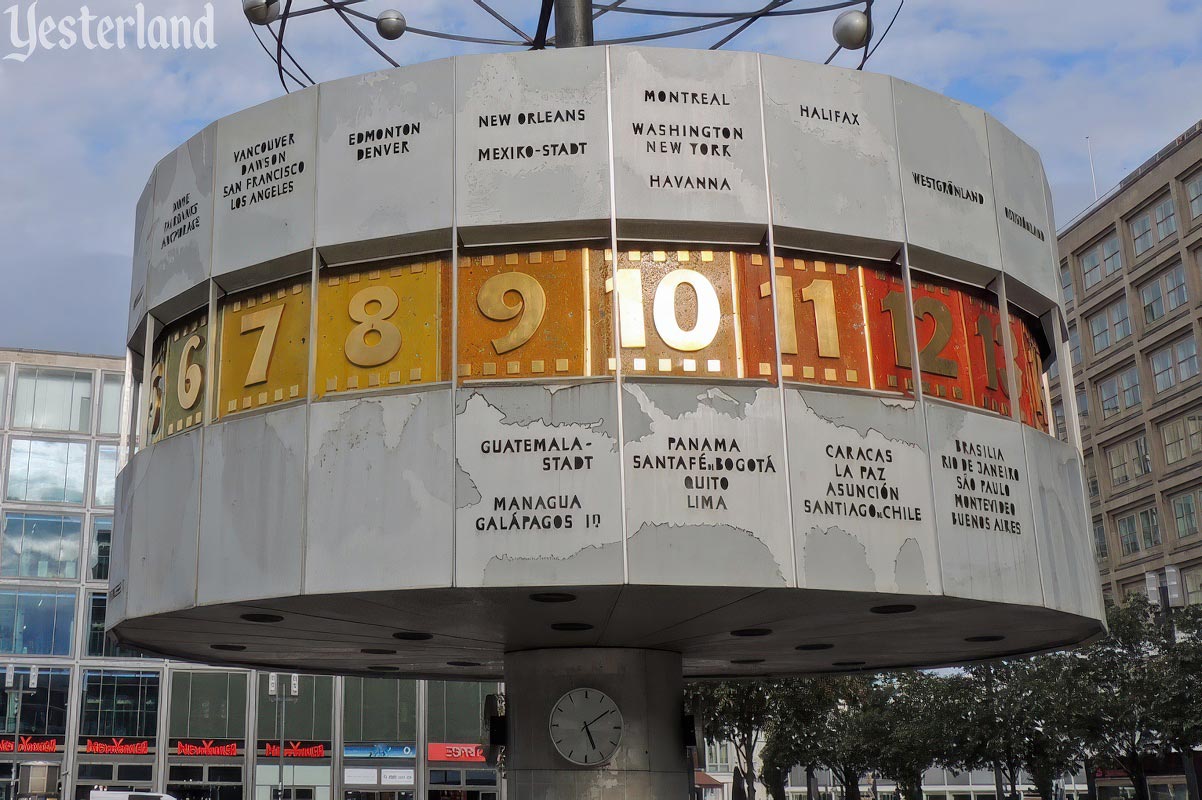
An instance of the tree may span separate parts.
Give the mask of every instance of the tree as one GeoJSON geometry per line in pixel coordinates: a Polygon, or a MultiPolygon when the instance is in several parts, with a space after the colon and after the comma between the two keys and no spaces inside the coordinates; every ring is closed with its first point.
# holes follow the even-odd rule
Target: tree
{"type": "Polygon", "coordinates": [[[765,728],[777,683],[773,681],[746,680],[700,683],[693,684],[686,689],[686,706],[691,706],[695,699],[701,702],[706,737],[718,741],[729,741],[734,745],[739,769],[735,781],[744,785],[748,800],[755,800],[756,771],[754,757],[761,733],[765,728]]]}
{"type": "Polygon", "coordinates": [[[1202,746],[1202,607],[1191,606],[1186,608],[1172,610],[1172,617],[1166,617],[1161,653],[1157,656],[1156,670],[1161,680],[1161,690],[1157,696],[1155,715],[1160,721],[1161,735],[1166,749],[1172,751],[1180,761],[1187,780],[1187,792],[1190,800],[1200,800],[1198,780],[1194,764],[1194,750],[1202,746]]]}
{"type": "Polygon", "coordinates": [[[1075,716],[1087,748],[1103,761],[1123,767],[1130,778],[1137,800],[1149,800],[1144,761],[1161,750],[1164,727],[1162,698],[1167,678],[1161,672],[1168,666],[1164,655],[1173,637],[1158,620],[1146,598],[1135,596],[1123,605],[1113,605],[1108,608],[1109,635],[1099,642],[1063,656],[1068,685],[1079,687],[1075,716]]]}
{"type": "Polygon", "coordinates": [[[836,701],[823,719],[817,753],[819,762],[828,768],[843,787],[845,800],[860,800],[859,782],[861,777],[874,766],[878,748],[876,723],[872,718],[875,704],[879,702],[877,679],[873,676],[853,676],[829,678],[836,701]]]}
{"type": "MultiPolygon", "coordinates": [[[[762,754],[764,774],[768,775],[770,770],[783,771],[799,765],[805,767],[808,784],[812,784],[815,770],[821,762],[820,746],[826,727],[826,718],[835,708],[838,700],[832,680],[824,678],[809,678],[782,681],[778,684],[765,732],[765,746],[762,754]]],[[[772,783],[765,781],[775,800],[783,799],[783,785],[778,795],[772,783]]],[[[815,787],[810,786],[811,797],[815,787]]]]}
{"type": "Polygon", "coordinates": [[[953,680],[932,673],[911,672],[895,675],[881,683],[867,717],[870,726],[875,728],[874,738],[879,746],[875,765],[882,773],[896,782],[900,794],[908,800],[923,800],[922,784],[925,772],[934,765],[947,762],[950,749],[947,733],[954,728],[950,714],[958,713],[959,707],[951,702],[946,690],[953,680]]]}

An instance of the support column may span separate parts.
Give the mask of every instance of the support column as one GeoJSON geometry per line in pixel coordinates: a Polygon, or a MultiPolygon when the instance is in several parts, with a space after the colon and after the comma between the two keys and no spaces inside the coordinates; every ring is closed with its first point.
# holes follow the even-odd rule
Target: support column
{"type": "Polygon", "coordinates": [[[686,758],[682,721],[683,712],[681,655],[663,651],[617,648],[564,648],[514,652],[505,656],[506,710],[509,723],[509,745],[507,749],[507,787],[509,800],[531,800],[548,797],[636,797],[647,800],[677,800],[688,796],[690,770],[686,758]],[[558,752],[551,737],[550,716],[560,699],[571,690],[585,688],[602,692],[614,701],[623,719],[622,739],[609,762],[596,766],[575,765],[558,752]]]}
{"type": "Polygon", "coordinates": [[[594,45],[592,9],[591,3],[587,0],[554,0],[555,42],[556,48],[585,47],[594,45]]]}

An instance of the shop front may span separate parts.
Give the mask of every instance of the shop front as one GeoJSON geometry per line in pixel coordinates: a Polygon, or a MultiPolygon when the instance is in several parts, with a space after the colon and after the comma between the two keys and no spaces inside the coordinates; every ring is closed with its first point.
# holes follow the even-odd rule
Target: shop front
{"type": "Polygon", "coordinates": [[[482,745],[471,743],[429,743],[427,756],[428,782],[427,800],[497,800],[500,792],[497,771],[488,766],[482,745]]]}
{"type": "Polygon", "coordinates": [[[343,749],[343,776],[344,800],[414,800],[416,773],[417,748],[415,743],[347,742],[343,749]]]}
{"type": "Polygon", "coordinates": [[[330,741],[294,740],[284,740],[282,748],[280,742],[260,741],[257,753],[255,772],[255,800],[332,800],[332,749],[330,741]]]}
{"type": "Polygon", "coordinates": [[[81,715],[75,774],[75,799],[86,800],[92,789],[135,791],[153,790],[157,747],[160,674],[152,671],[100,670],[84,670],[81,715]]]}
{"type": "Polygon", "coordinates": [[[242,800],[244,783],[243,767],[244,745],[243,740],[201,739],[172,739],[168,760],[167,793],[180,800],[242,800]]]}
{"type": "Polygon", "coordinates": [[[15,796],[22,763],[47,762],[56,765],[61,770],[66,744],[68,698],[70,690],[70,670],[64,668],[14,667],[5,670],[3,732],[0,736],[0,800],[12,800],[15,796]]]}
{"type": "Polygon", "coordinates": [[[247,674],[198,670],[171,672],[171,701],[169,712],[166,792],[179,800],[243,800],[245,783],[247,674]]]}

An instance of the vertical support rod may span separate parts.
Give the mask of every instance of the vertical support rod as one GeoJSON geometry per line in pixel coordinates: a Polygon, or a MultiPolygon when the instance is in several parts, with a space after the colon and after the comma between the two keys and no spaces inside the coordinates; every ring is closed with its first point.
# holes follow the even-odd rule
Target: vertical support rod
{"type": "Polygon", "coordinates": [[[592,6],[590,0],[554,0],[555,46],[559,48],[592,46],[594,42],[593,29],[592,6]]]}

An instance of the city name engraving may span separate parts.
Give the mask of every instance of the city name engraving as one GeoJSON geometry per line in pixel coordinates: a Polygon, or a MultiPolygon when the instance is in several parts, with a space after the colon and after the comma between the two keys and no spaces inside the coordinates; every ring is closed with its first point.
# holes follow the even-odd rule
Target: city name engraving
{"type": "Polygon", "coordinates": [[[822,497],[802,499],[804,513],[826,516],[896,521],[921,522],[923,517],[921,508],[903,501],[901,489],[891,483],[890,469],[895,462],[895,451],[891,448],[885,447],[826,444],[824,453],[832,470],[822,497]]]}
{"type": "Polygon", "coordinates": [[[1006,206],[1005,213],[1007,219],[1033,236],[1040,241],[1046,241],[1046,236],[1044,231],[1010,208],[1006,206]]]}
{"type": "Polygon", "coordinates": [[[406,154],[410,152],[410,137],[421,134],[421,122],[407,122],[401,124],[360,131],[348,134],[348,147],[356,151],[356,162],[388,156],[406,154]]]}
{"type": "MultiPolygon", "coordinates": [[[[538,158],[572,157],[585,155],[589,143],[584,141],[553,141],[510,145],[481,147],[477,148],[477,162],[496,162],[525,160],[538,158]]],[[[586,110],[582,108],[514,112],[478,115],[477,124],[479,129],[488,129],[561,123],[583,123],[586,119],[586,110]]]]}
{"type": "Polygon", "coordinates": [[[860,126],[859,113],[847,112],[839,109],[814,107],[803,104],[799,105],[800,115],[803,119],[809,119],[827,122],[834,122],[852,126],[860,126]]]}
{"type": "MultiPolygon", "coordinates": [[[[714,124],[667,123],[643,120],[631,123],[631,133],[643,141],[645,152],[651,155],[688,158],[698,161],[730,161],[736,156],[732,148],[745,139],[744,129],[738,126],[714,124]]],[[[662,190],[732,191],[733,187],[727,176],[688,172],[654,172],[647,175],[648,188],[662,190]]],[[[702,106],[730,106],[731,102],[725,92],[670,91],[645,88],[642,102],[656,104],[702,106]]]]}
{"type": "Polygon", "coordinates": [[[915,171],[912,175],[915,184],[939,193],[981,205],[984,203],[984,195],[978,191],[961,186],[953,182],[934,178],[915,171]]]}
{"type": "Polygon", "coordinates": [[[956,492],[953,497],[954,509],[950,513],[952,523],[968,529],[1022,534],[1022,524],[1017,518],[1017,506],[1011,499],[1021,479],[1018,469],[1007,465],[1004,452],[996,446],[954,439],[954,454],[941,456],[941,466],[956,473],[956,492]]]}
{"type": "Polygon", "coordinates": [[[239,166],[239,178],[223,187],[223,199],[230,199],[230,210],[238,210],[287,195],[295,191],[294,178],[304,173],[306,164],[303,160],[295,161],[290,157],[289,148],[296,144],[295,133],[286,133],[234,152],[234,163],[239,166]]]}
{"type": "Polygon", "coordinates": [[[160,249],[164,249],[169,245],[174,243],[200,228],[199,203],[193,201],[189,193],[173,201],[172,206],[171,216],[163,222],[163,234],[160,249]]]}
{"type": "Polygon", "coordinates": [[[770,474],[776,473],[776,467],[771,456],[745,456],[736,438],[685,437],[667,436],[667,453],[651,455],[634,454],[632,467],[637,470],[686,472],[680,483],[686,494],[686,508],[700,510],[729,510],[725,493],[732,488],[732,479],[723,473],[738,475],[753,473],[770,474]]]}

